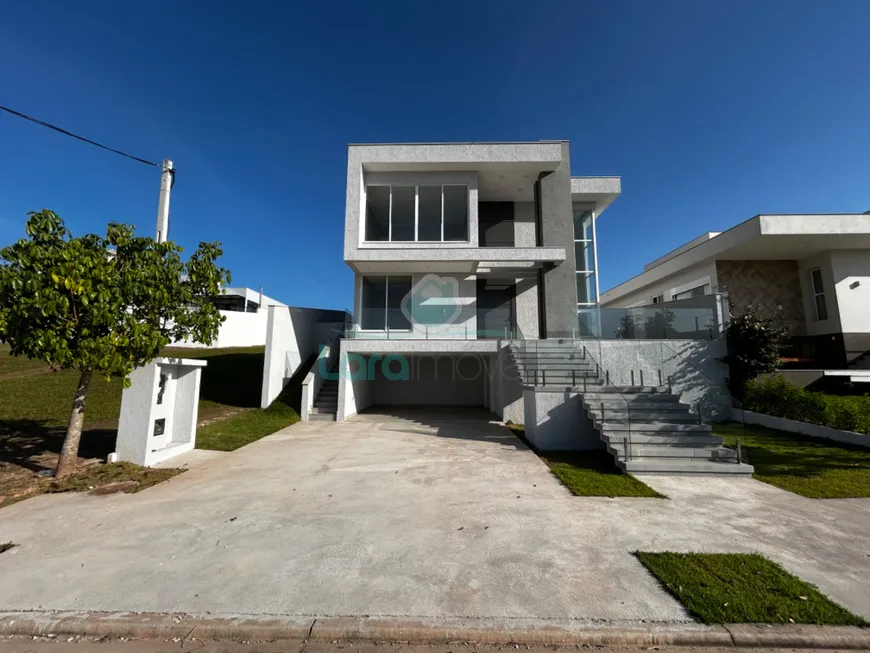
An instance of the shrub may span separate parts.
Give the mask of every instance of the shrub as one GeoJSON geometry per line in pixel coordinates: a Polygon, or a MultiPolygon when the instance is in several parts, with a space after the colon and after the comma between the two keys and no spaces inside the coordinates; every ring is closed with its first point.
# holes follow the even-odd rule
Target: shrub
{"type": "Polygon", "coordinates": [[[811,392],[790,383],[782,376],[772,376],[757,379],[747,382],[745,387],[744,404],[745,408],[752,411],[848,431],[870,434],[870,397],[865,396],[861,397],[856,396],[844,397],[811,392]]]}

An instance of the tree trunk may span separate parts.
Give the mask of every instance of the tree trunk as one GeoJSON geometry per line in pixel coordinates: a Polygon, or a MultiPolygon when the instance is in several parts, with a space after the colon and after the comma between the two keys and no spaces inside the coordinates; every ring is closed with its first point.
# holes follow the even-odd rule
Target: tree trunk
{"type": "Polygon", "coordinates": [[[61,478],[75,472],[84,418],[85,402],[91,378],[91,370],[84,370],[81,374],[75,393],[67,430],[55,474],[56,478],[61,478]]]}

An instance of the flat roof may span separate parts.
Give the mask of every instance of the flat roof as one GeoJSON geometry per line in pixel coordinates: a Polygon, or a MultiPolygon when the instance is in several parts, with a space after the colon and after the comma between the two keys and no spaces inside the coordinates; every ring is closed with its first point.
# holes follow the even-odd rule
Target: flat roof
{"type": "Polygon", "coordinates": [[[508,145],[513,144],[542,144],[564,143],[568,140],[538,140],[536,141],[445,141],[423,142],[373,142],[369,143],[357,142],[348,144],[349,147],[360,146],[375,146],[382,145],[386,146],[407,145],[485,145],[504,144],[508,145]]]}
{"type": "Polygon", "coordinates": [[[759,214],[721,233],[712,232],[688,242],[657,259],[645,267],[644,271],[601,294],[602,303],[616,300],[625,295],[642,289],[687,268],[709,260],[799,260],[824,251],[843,249],[870,249],[870,215],[866,214],[759,214]]]}

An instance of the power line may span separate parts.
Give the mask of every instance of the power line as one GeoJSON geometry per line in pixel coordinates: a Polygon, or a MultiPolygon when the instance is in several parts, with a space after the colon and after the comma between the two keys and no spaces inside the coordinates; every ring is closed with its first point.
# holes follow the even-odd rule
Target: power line
{"type": "Polygon", "coordinates": [[[19,112],[4,106],[0,105],[0,109],[18,117],[22,118],[79,140],[120,155],[144,164],[160,168],[159,164],[128,154],[124,152],[104,145],[71,132],[28,115],[19,112]]]}

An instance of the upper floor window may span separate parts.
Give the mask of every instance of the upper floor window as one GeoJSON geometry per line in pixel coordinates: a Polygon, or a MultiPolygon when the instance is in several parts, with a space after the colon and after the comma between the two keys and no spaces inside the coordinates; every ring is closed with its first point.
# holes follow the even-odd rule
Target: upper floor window
{"type": "Polygon", "coordinates": [[[582,308],[596,305],[598,301],[596,280],[597,268],[595,257],[594,228],[594,216],[592,211],[584,210],[575,210],[573,214],[576,281],[578,308],[582,308]]]}
{"type": "Polygon", "coordinates": [[[710,284],[705,284],[683,291],[672,294],[672,300],[676,301],[710,294],[710,284]]]}
{"type": "Polygon", "coordinates": [[[405,242],[463,242],[468,240],[468,187],[464,185],[371,185],[366,187],[365,241],[405,242]]]}
{"type": "Polygon", "coordinates": [[[812,290],[814,298],[815,316],[816,321],[828,320],[828,314],[825,296],[821,269],[817,268],[810,271],[812,290]]]}

